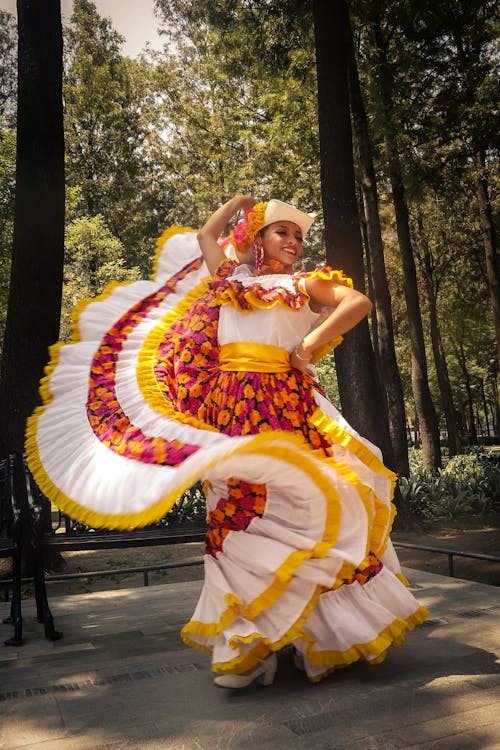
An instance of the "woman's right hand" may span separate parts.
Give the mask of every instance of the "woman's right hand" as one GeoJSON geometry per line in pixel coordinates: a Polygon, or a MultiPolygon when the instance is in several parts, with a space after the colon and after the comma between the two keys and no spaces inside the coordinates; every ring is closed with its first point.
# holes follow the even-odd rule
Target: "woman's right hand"
{"type": "Polygon", "coordinates": [[[252,196],[246,195],[236,195],[224,204],[211,215],[201,230],[196,235],[206,263],[211,274],[214,274],[218,266],[225,256],[223,251],[217,242],[221,234],[231,219],[237,212],[241,210],[245,211],[254,206],[256,202],[252,196]]]}
{"type": "Polygon", "coordinates": [[[255,205],[257,201],[253,196],[249,195],[238,195],[234,197],[239,201],[240,205],[238,210],[246,211],[251,208],[255,205]]]}

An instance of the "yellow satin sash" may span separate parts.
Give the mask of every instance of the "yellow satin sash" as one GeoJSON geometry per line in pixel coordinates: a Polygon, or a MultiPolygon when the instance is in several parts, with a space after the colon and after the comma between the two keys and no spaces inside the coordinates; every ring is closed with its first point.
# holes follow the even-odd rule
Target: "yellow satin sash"
{"type": "Polygon", "coordinates": [[[291,369],[289,352],[284,349],[275,346],[251,342],[234,342],[221,346],[219,354],[219,369],[226,371],[241,371],[267,373],[285,372],[291,369]]]}

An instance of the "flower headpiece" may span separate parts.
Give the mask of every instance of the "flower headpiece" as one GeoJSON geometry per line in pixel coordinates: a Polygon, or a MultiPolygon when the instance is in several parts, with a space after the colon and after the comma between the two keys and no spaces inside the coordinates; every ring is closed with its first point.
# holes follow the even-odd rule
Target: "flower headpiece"
{"type": "Polygon", "coordinates": [[[252,247],[256,236],[265,224],[265,214],[267,202],[261,202],[256,204],[245,212],[242,219],[236,224],[230,232],[229,236],[221,241],[221,245],[225,249],[227,245],[231,245],[239,255],[243,255],[249,251],[252,247]]]}
{"type": "Polygon", "coordinates": [[[307,233],[314,219],[314,215],[307,214],[284,202],[274,199],[267,202],[259,202],[245,212],[242,219],[234,226],[228,237],[220,242],[224,250],[231,245],[240,257],[252,250],[257,235],[264,227],[277,221],[292,221],[300,227],[303,237],[307,233]]]}

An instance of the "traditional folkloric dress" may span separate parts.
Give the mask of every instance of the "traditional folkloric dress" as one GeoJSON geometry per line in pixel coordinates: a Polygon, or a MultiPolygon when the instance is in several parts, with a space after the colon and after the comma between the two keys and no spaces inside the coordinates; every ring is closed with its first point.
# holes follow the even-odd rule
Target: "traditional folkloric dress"
{"type": "Polygon", "coordinates": [[[304,279],[316,275],[349,285],[342,273],[327,268],[309,274],[252,276],[252,269],[227,260],[210,280],[193,231],[175,228],[161,237],[153,280],[112,286],[100,297],[80,307],[71,343],[55,346],[41,390],[44,403],[29,420],[27,434],[28,463],[38,483],[47,496],[73,517],[95,527],[128,528],[143,526],[163,516],[183,491],[200,479],[205,480],[208,528],[205,555],[205,583],[194,615],[181,632],[186,643],[211,652],[214,671],[244,672],[269,654],[292,642],[302,655],[309,679],[318,680],[336,667],[361,659],[380,662],[389,646],[401,643],[406,633],[427,616],[407,588],[389,537],[393,516],[392,496],[395,477],[383,464],[379,450],[350,427],[311,376],[290,367],[289,355],[320,317],[309,308],[304,279]]]}

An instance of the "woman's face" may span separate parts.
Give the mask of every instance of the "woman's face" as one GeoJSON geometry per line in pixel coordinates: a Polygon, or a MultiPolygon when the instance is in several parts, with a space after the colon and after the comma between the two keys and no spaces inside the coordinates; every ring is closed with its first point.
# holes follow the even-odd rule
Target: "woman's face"
{"type": "Polygon", "coordinates": [[[298,260],[302,253],[303,249],[303,243],[302,232],[299,226],[292,222],[288,221],[277,221],[267,226],[264,230],[262,237],[262,242],[264,250],[264,262],[271,260],[278,260],[286,266],[291,265],[298,260]]]}

